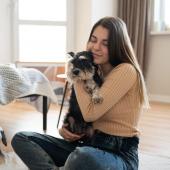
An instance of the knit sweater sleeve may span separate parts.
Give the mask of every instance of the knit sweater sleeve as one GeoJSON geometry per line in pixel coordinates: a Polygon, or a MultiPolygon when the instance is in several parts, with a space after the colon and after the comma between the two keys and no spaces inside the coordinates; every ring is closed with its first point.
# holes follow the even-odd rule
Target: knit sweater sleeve
{"type": "Polygon", "coordinates": [[[91,122],[95,121],[101,117],[111,109],[131,88],[137,80],[137,72],[135,68],[130,64],[124,63],[126,64],[121,64],[119,65],[111,71],[107,77],[106,77],[102,86],[99,90],[100,95],[102,96],[104,100],[101,104],[94,104],[91,99],[91,97],[84,89],[84,83],[81,81],[74,84],[76,95],[82,114],[85,121],[90,122],[91,122]]]}

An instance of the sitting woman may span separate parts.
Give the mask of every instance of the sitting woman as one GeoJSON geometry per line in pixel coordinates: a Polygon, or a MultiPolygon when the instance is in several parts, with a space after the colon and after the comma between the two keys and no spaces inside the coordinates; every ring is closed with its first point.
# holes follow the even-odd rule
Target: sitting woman
{"type": "Polygon", "coordinates": [[[121,19],[112,17],[104,17],[97,22],[93,27],[87,43],[87,50],[92,52],[94,61],[100,67],[105,81],[99,90],[103,98],[103,102],[100,104],[95,104],[91,99],[91,97],[84,88],[84,82],[80,81],[74,84],[76,95],[83,117],[86,122],[92,122],[95,133],[92,138],[87,141],[82,142],[81,138],[82,138],[84,134],[79,135],[71,133],[67,129],[67,124],[63,124],[62,128],[59,131],[60,135],[65,139],[56,138],[48,135],[31,132],[20,132],[15,135],[12,140],[12,145],[14,150],[28,167],[30,170],[55,170],[59,167],[64,166],[64,170],[138,170],[138,151],[139,135],[138,124],[140,115],[144,106],[148,107],[149,105],[145,87],[144,79],[130,42],[125,23],[121,19]]]}

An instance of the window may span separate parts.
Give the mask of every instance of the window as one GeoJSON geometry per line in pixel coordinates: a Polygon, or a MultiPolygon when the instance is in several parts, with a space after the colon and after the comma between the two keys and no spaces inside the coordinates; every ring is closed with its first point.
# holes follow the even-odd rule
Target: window
{"type": "Polygon", "coordinates": [[[15,7],[15,15],[14,32],[15,36],[14,40],[15,60],[22,62],[64,62],[67,51],[71,51],[73,47],[72,38],[69,37],[70,31],[72,35],[73,33],[71,26],[70,21],[73,22],[71,16],[73,16],[71,10],[72,8],[69,0],[16,0],[17,3],[15,7]]]}
{"type": "Polygon", "coordinates": [[[169,11],[170,1],[168,0],[156,0],[152,1],[154,2],[154,8],[153,12],[154,10],[153,21],[153,31],[170,31],[170,9],[169,11]]]}

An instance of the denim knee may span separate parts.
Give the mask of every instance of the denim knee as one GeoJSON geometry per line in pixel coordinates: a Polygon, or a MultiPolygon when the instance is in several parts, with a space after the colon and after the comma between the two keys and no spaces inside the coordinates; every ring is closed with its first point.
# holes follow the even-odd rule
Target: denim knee
{"type": "Polygon", "coordinates": [[[22,132],[17,132],[19,133],[16,133],[13,137],[11,141],[11,144],[15,151],[16,147],[17,144],[18,146],[18,142],[19,144],[21,140],[20,140],[22,137],[21,138],[22,134],[21,136],[22,132]]]}
{"type": "Polygon", "coordinates": [[[11,142],[11,144],[13,148],[16,153],[26,165],[29,169],[40,170],[40,169],[45,170],[56,170],[57,168],[54,162],[51,158],[39,145],[35,143],[30,139],[28,139],[36,134],[37,133],[31,132],[20,132],[15,134],[11,142]]]}
{"type": "MultiPolygon", "coordinates": [[[[77,170],[81,169],[86,170],[85,167],[87,167],[87,170],[89,170],[89,166],[90,168],[93,163],[93,167],[95,167],[97,163],[98,162],[95,162],[91,156],[90,158],[89,149],[86,147],[77,147],[69,156],[65,164],[65,170],[77,170]]],[[[98,169],[97,166],[96,168],[92,168],[94,169],[98,169]]]]}
{"type": "Polygon", "coordinates": [[[95,170],[93,169],[102,170],[123,170],[128,169],[126,165],[126,164],[121,157],[116,154],[113,154],[96,148],[85,146],[83,147],[77,147],[74,152],[71,153],[68,158],[64,166],[65,170],[95,170]]]}
{"type": "Polygon", "coordinates": [[[11,144],[15,151],[16,148],[18,148],[19,144],[23,142],[24,139],[27,139],[27,135],[28,137],[30,132],[19,132],[17,133],[13,136],[13,137],[11,141],[11,144]]]}

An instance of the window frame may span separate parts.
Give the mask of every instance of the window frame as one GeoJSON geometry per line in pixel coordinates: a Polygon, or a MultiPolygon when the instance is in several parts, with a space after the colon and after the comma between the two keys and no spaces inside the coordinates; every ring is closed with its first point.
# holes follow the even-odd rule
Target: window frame
{"type": "Polygon", "coordinates": [[[165,35],[170,34],[170,27],[166,28],[165,17],[165,1],[163,0],[158,0],[160,1],[159,12],[158,16],[159,18],[158,22],[155,22],[154,18],[155,16],[155,0],[152,0],[152,7],[151,11],[152,9],[151,26],[151,34],[154,35],[160,34],[161,35],[165,35]]]}
{"type": "MultiPolygon", "coordinates": [[[[74,51],[75,47],[74,34],[74,14],[75,0],[66,0],[66,5],[67,3],[66,10],[66,21],[51,21],[25,20],[19,20],[19,15],[18,0],[13,0],[11,6],[13,7],[12,10],[12,45],[11,43],[12,51],[12,55],[13,53],[12,60],[16,63],[22,63],[19,58],[19,25],[25,24],[32,25],[51,25],[66,26],[66,52],[69,51],[74,51]]],[[[23,63],[28,63],[29,66],[29,63],[38,63],[33,61],[25,62],[23,60],[23,63]]],[[[47,62],[40,61],[39,63],[46,65],[47,62]]],[[[56,62],[48,62],[47,65],[52,64],[52,65],[56,62]]],[[[58,63],[61,63],[61,61],[59,62],[55,61],[58,63]]],[[[65,63],[64,61],[63,63],[65,63]]]]}

